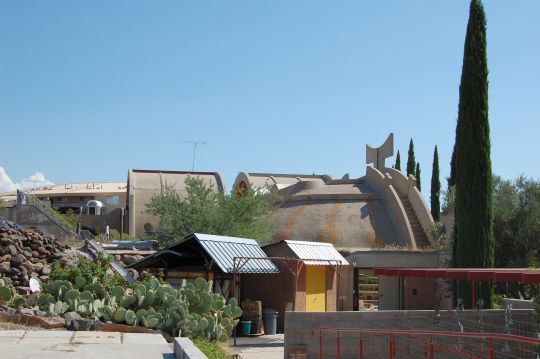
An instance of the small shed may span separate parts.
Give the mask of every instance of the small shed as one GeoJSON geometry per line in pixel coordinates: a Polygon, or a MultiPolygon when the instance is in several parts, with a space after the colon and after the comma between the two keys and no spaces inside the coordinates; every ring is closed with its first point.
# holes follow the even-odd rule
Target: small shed
{"type": "Polygon", "coordinates": [[[279,313],[278,320],[278,327],[283,328],[284,311],[299,311],[316,312],[335,311],[340,309],[339,300],[339,286],[341,267],[350,265],[331,243],[302,241],[285,240],[262,247],[266,255],[274,261],[281,272],[277,275],[262,277],[258,274],[242,274],[242,300],[261,300],[264,307],[276,309],[279,313]]]}
{"type": "Polygon", "coordinates": [[[188,280],[200,277],[213,281],[213,291],[221,294],[228,299],[232,294],[232,286],[234,262],[237,257],[259,258],[248,262],[237,273],[243,274],[247,273],[258,274],[279,273],[278,268],[269,260],[256,241],[251,239],[194,233],[183,240],[159,251],[129,266],[138,270],[149,270],[153,272],[162,272],[166,280],[174,286],[178,286],[184,278],[188,280]]]}

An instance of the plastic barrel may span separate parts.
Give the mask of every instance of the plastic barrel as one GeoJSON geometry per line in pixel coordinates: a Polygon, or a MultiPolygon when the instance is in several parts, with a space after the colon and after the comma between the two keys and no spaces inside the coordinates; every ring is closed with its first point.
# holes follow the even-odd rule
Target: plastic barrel
{"type": "Polygon", "coordinates": [[[247,336],[250,335],[251,331],[251,321],[240,321],[240,325],[241,333],[243,336],[247,336]]]}
{"type": "Polygon", "coordinates": [[[276,334],[277,328],[277,320],[278,312],[274,309],[269,308],[263,310],[263,321],[265,330],[265,334],[276,334]]]}
{"type": "Polygon", "coordinates": [[[253,320],[251,326],[251,334],[259,334],[259,320],[253,320]]]}

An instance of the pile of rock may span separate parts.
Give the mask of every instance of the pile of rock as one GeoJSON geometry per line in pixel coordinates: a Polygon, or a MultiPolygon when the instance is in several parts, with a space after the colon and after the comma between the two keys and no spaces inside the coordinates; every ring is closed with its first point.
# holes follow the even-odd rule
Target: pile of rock
{"type": "Polygon", "coordinates": [[[52,262],[59,260],[62,264],[66,264],[71,259],[64,256],[64,252],[71,249],[69,247],[57,242],[54,236],[40,233],[29,229],[15,229],[4,227],[0,227],[0,274],[7,286],[18,287],[27,287],[30,277],[36,277],[45,282],[48,280],[52,262]]]}

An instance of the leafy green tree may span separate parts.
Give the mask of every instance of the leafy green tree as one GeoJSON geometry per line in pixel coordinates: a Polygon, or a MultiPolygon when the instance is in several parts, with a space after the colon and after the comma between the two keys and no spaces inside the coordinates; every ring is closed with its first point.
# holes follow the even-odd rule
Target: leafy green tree
{"type": "Polygon", "coordinates": [[[494,192],[493,197],[494,207],[494,234],[496,242],[496,253],[505,254],[496,256],[496,267],[519,267],[540,266],[540,243],[538,239],[540,235],[540,181],[526,178],[522,176],[513,181],[503,180],[499,176],[494,176],[494,192]]]}
{"type": "MultiPolygon", "coordinates": [[[[495,175],[493,179],[494,187],[493,199],[494,219],[494,234],[496,246],[496,257],[495,261],[496,267],[505,268],[513,268],[536,267],[540,266],[540,243],[538,239],[540,235],[540,181],[526,178],[522,176],[513,181],[503,180],[495,175]]],[[[499,286],[500,293],[516,298],[523,296],[529,300],[534,293],[529,286],[516,283],[509,283],[509,285],[499,286]]]]}
{"type": "Polygon", "coordinates": [[[273,212],[275,208],[273,204],[277,197],[274,191],[267,188],[259,190],[247,189],[235,189],[233,194],[218,193],[212,186],[206,184],[203,180],[197,177],[188,177],[185,182],[186,186],[187,198],[183,198],[171,187],[167,187],[162,195],[153,197],[147,207],[148,212],[160,218],[160,227],[157,231],[157,237],[161,245],[168,245],[181,240],[188,235],[196,232],[210,234],[252,238],[262,242],[268,241],[272,235],[269,225],[263,221],[263,217],[273,212]]]}
{"type": "Polygon", "coordinates": [[[440,219],[440,193],[441,187],[439,169],[439,159],[437,146],[435,146],[433,157],[433,161],[431,181],[431,213],[434,221],[439,223],[440,219]]]}
{"type": "Polygon", "coordinates": [[[394,166],[394,168],[400,171],[401,171],[401,165],[400,154],[399,150],[397,151],[396,160],[394,166]]]}
{"type": "MultiPolygon", "coordinates": [[[[490,153],[490,141],[488,113],[488,74],[486,50],[486,18],[481,0],[471,0],[470,11],[464,50],[464,56],[460,88],[459,106],[455,148],[455,213],[454,244],[454,262],[456,267],[475,267],[488,268],[494,265],[495,244],[493,235],[492,180],[490,153]]],[[[459,282],[457,288],[457,296],[463,299],[467,308],[477,304],[471,302],[471,287],[469,282],[459,282]]],[[[483,307],[492,307],[492,285],[484,284],[479,296],[483,301],[483,307]]]]}
{"type": "Polygon", "coordinates": [[[416,177],[416,167],[415,169],[416,164],[415,157],[414,148],[414,144],[412,139],[411,137],[408,150],[407,171],[407,176],[411,174],[416,177]]]}

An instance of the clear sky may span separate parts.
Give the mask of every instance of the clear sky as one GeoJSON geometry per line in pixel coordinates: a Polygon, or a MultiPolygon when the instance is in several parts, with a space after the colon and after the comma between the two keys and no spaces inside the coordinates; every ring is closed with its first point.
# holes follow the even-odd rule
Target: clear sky
{"type": "MultiPolygon", "coordinates": [[[[126,180],[128,168],[182,170],[191,170],[192,146],[181,140],[206,140],[211,143],[198,148],[195,170],[222,172],[229,187],[239,171],[320,174],[362,176],[365,172],[365,144],[380,145],[390,131],[395,133],[395,148],[401,151],[403,168],[410,137],[414,139],[417,160],[421,161],[423,192],[428,199],[433,147],[439,145],[442,181],[448,175],[458,107],[458,93],[469,0],[289,1],[179,1],[95,1],[24,1],[0,0],[0,166],[15,183],[39,171],[54,183],[126,180]]],[[[484,1],[488,21],[489,93],[493,172],[509,179],[521,174],[540,179],[538,147],[540,128],[540,0],[484,1]]]]}

